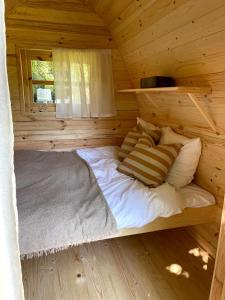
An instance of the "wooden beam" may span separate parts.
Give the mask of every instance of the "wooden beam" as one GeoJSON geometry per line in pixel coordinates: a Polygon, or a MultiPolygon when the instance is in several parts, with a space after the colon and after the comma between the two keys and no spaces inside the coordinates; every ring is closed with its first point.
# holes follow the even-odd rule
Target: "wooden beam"
{"type": "Polygon", "coordinates": [[[110,237],[115,237],[131,235],[149,232],[157,231],[171,228],[175,228],[184,227],[192,225],[208,223],[216,222],[217,218],[220,213],[220,210],[217,205],[211,205],[211,206],[196,208],[185,208],[183,212],[172,216],[167,218],[159,217],[154,221],[142,227],[138,228],[131,228],[121,229],[118,233],[110,237]]]}
{"type": "Polygon", "coordinates": [[[104,26],[87,25],[73,24],[62,24],[52,23],[47,21],[43,22],[28,20],[12,19],[9,17],[6,21],[7,30],[8,29],[20,31],[25,30],[28,28],[33,31],[42,32],[67,32],[73,34],[73,33],[86,34],[91,34],[96,35],[107,36],[111,39],[111,35],[108,29],[104,26]]]}
{"type": "Polygon", "coordinates": [[[188,93],[187,94],[191,100],[192,102],[199,111],[200,113],[212,129],[215,133],[217,133],[217,129],[215,124],[211,117],[205,112],[198,102],[198,101],[195,96],[194,94],[188,93]]]}
{"type": "Polygon", "coordinates": [[[143,94],[145,95],[145,96],[152,104],[156,109],[159,109],[159,107],[151,97],[148,93],[143,94]]]}

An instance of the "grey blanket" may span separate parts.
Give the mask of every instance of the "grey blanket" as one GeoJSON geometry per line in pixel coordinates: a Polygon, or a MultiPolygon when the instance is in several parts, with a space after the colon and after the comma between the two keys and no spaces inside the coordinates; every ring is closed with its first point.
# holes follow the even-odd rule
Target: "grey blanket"
{"type": "Polygon", "coordinates": [[[19,240],[21,255],[27,257],[38,256],[44,253],[52,253],[70,246],[101,239],[116,233],[116,222],[98,185],[91,169],[75,152],[52,152],[30,151],[15,151],[15,169],[17,189],[17,197],[19,221],[19,240]]]}

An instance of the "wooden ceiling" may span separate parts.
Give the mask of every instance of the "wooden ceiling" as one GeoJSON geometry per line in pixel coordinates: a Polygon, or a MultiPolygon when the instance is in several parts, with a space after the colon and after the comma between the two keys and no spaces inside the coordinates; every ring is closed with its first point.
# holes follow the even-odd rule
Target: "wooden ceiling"
{"type": "MultiPolygon", "coordinates": [[[[118,19],[118,21],[121,21],[120,17],[122,13],[128,9],[129,11],[131,7],[135,7],[136,9],[140,7],[142,0],[113,0],[115,1],[107,0],[86,0],[85,3],[89,5],[104,19],[105,23],[109,26],[115,21],[118,19]]],[[[148,2],[153,2],[152,0],[148,0],[148,2]]]]}
{"type": "MultiPolygon", "coordinates": [[[[92,26],[105,27],[105,25],[101,18],[83,1],[79,0],[50,0],[52,1],[44,0],[6,0],[6,19],[8,23],[12,25],[13,21],[19,24],[26,24],[26,22],[29,22],[30,26],[36,25],[31,22],[36,22],[44,24],[60,24],[92,26]],[[49,17],[46,19],[46,15],[49,17]]],[[[75,29],[71,26],[70,30],[72,31],[75,29]]]]}
{"type": "Polygon", "coordinates": [[[165,75],[177,77],[196,76],[210,73],[223,72],[225,69],[225,48],[224,44],[225,36],[225,4],[224,0],[207,1],[203,0],[111,0],[87,0],[86,3],[88,3],[104,21],[111,32],[112,36],[120,51],[127,65],[135,86],[139,85],[140,78],[155,75],[165,75]]]}
{"type": "Polygon", "coordinates": [[[84,1],[80,0],[66,0],[62,1],[58,0],[53,0],[49,1],[45,0],[38,0],[40,1],[34,0],[5,0],[6,10],[8,16],[12,11],[14,9],[18,6],[34,6],[32,7],[39,6],[49,7],[53,7],[56,9],[61,9],[63,10],[67,8],[72,9],[72,8],[77,9],[80,7],[84,7],[84,1]]]}
{"type": "Polygon", "coordinates": [[[110,32],[102,19],[91,7],[81,0],[50,0],[6,0],[6,18],[7,36],[8,40],[28,42],[33,37],[37,42],[49,38],[49,45],[52,45],[51,39],[55,40],[54,33],[56,35],[60,35],[60,43],[66,46],[71,39],[70,45],[72,41],[81,40],[84,44],[74,43],[77,47],[84,47],[91,38],[96,40],[92,46],[98,48],[98,42],[101,48],[103,44],[108,48],[113,45],[110,32]]]}
{"type": "Polygon", "coordinates": [[[224,58],[225,49],[223,41],[225,37],[225,5],[224,0],[205,1],[201,0],[103,0],[6,0],[7,8],[7,28],[22,28],[26,27],[41,28],[44,32],[50,28],[54,31],[60,30],[82,35],[86,33],[95,34],[99,36],[111,36],[123,57],[135,86],[139,85],[140,78],[155,75],[164,75],[182,77],[219,72],[223,72],[225,68],[224,58]]]}

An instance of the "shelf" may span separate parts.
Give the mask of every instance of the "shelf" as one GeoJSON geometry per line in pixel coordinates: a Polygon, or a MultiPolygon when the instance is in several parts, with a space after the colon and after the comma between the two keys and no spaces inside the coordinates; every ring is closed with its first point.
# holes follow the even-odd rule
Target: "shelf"
{"type": "Polygon", "coordinates": [[[148,88],[128,89],[118,90],[119,93],[129,93],[144,94],[147,99],[155,106],[155,108],[159,109],[159,108],[155,102],[151,97],[150,94],[171,93],[175,93],[173,94],[180,93],[187,94],[189,98],[198,110],[208,124],[215,133],[218,133],[217,130],[216,126],[214,122],[211,117],[206,110],[202,108],[200,104],[197,97],[195,96],[198,94],[209,94],[213,93],[211,87],[207,86],[192,87],[192,86],[177,86],[173,87],[169,87],[153,88],[148,88]]]}
{"type": "Polygon", "coordinates": [[[174,87],[170,87],[152,88],[146,88],[128,89],[118,90],[119,93],[180,93],[203,94],[208,94],[212,92],[212,91],[211,87],[207,86],[196,87],[180,86],[176,86],[174,87]]]}

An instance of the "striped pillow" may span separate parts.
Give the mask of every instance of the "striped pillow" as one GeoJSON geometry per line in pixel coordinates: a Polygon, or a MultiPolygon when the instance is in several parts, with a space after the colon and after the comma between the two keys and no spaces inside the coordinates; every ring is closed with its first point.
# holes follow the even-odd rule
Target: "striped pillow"
{"type": "MultiPolygon", "coordinates": [[[[131,131],[129,131],[124,140],[119,151],[118,155],[120,160],[122,160],[127,157],[129,153],[133,151],[135,146],[140,138],[142,137],[144,131],[142,127],[140,125],[136,125],[131,131]]],[[[148,132],[148,134],[144,133],[149,137],[149,140],[151,140],[151,146],[154,146],[156,142],[158,142],[161,136],[161,131],[159,130],[152,130],[148,132]]]]}
{"type": "Polygon", "coordinates": [[[139,139],[134,149],[118,166],[117,170],[127,175],[135,178],[141,181],[145,184],[151,187],[157,187],[165,181],[167,174],[169,170],[177,156],[182,145],[180,144],[174,144],[160,145],[152,147],[148,144],[147,138],[143,136],[143,137],[139,139]]]}

